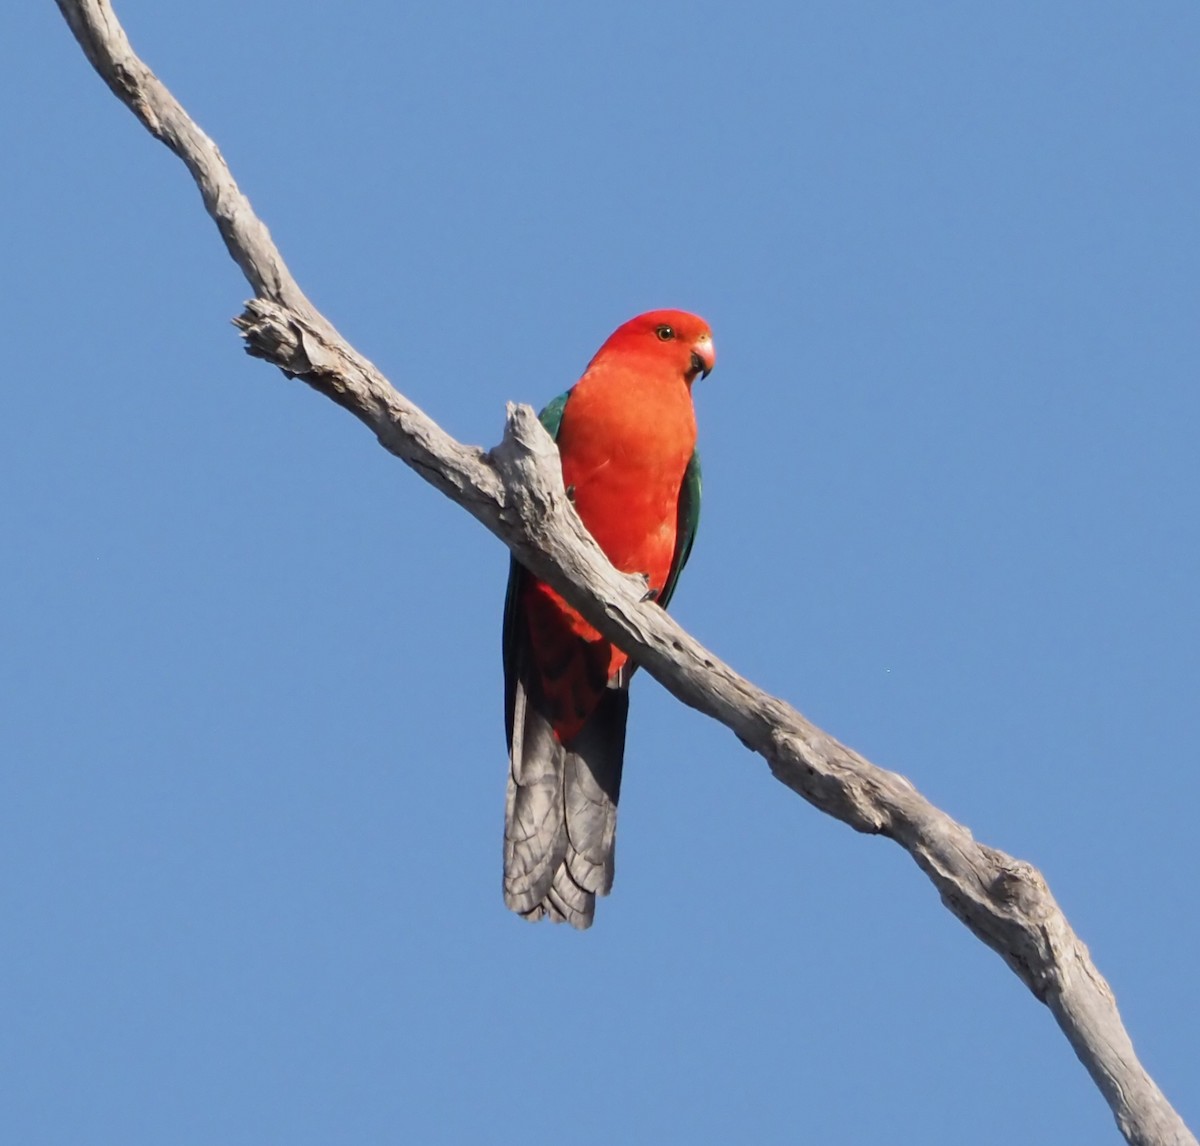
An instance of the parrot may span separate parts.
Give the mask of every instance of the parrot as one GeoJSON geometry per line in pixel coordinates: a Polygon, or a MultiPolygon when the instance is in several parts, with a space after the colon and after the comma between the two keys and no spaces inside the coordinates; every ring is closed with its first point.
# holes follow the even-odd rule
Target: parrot
{"type": "MultiPolygon", "coordinates": [[[[503,887],[506,906],[532,922],[545,917],[584,930],[593,924],[596,895],[608,895],[613,883],[616,815],[624,756],[629,680],[636,666],[559,595],[512,558],[505,600],[502,641],[509,768],[506,792],[503,887]]],[[[616,329],[599,349],[576,384],[546,406],[538,418],[557,443],[565,489],[586,528],[618,571],[645,576],[648,597],[666,608],[693,547],[700,510],[701,472],[691,388],[697,377],[707,377],[716,362],[710,325],[696,315],[681,310],[656,310],[634,317],[616,329]]]]}

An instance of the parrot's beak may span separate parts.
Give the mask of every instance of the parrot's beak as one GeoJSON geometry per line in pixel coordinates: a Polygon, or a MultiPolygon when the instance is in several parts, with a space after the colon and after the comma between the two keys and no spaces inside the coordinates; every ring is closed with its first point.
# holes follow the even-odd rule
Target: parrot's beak
{"type": "Polygon", "coordinates": [[[691,352],[691,365],[694,374],[699,374],[701,378],[706,378],[715,365],[715,349],[711,337],[706,335],[695,344],[691,352]]]}

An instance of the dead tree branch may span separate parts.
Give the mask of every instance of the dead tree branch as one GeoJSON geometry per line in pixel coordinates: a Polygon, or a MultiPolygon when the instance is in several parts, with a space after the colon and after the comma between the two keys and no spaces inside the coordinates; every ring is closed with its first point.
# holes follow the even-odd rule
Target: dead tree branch
{"type": "Polygon", "coordinates": [[[187,165],[224,240],[256,295],[237,322],[249,351],[325,394],[364,422],[386,448],[474,516],[680,700],[724,724],[766,760],[776,778],[819,809],[862,832],[885,835],[904,847],[931,881],[948,908],[1001,957],[1051,1011],[1109,1105],[1126,1140],[1139,1146],[1197,1146],[1195,1139],[1140,1063],[1121,1021],[1112,992],[1056,903],[1040,873],[1030,865],[975,841],[968,829],[929,803],[904,777],[878,768],[813,725],[788,704],[763,692],[703,648],[658,607],[643,600],[641,582],[615,571],[580,524],[563,491],[556,450],[528,407],[510,406],[504,441],[491,452],[459,444],[392,387],[374,366],[349,346],[304,295],[213,143],[133,51],[107,0],[55,0],[90,62],[120,100],[187,165]]]}

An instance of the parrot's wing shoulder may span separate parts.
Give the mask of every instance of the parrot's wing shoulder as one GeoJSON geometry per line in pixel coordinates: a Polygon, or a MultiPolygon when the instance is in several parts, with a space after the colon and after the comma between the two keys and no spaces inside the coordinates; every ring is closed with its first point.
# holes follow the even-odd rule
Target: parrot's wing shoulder
{"type": "Polygon", "coordinates": [[[572,391],[567,391],[552,400],[539,414],[539,420],[552,438],[557,439],[564,411],[572,391]]]}
{"type": "Polygon", "coordinates": [[[699,521],[702,489],[702,473],[699,453],[694,451],[687,467],[681,486],[677,515],[676,542],[670,570],[660,598],[661,605],[665,608],[673,596],[679,577],[689,558],[694,543],[699,521]]]}

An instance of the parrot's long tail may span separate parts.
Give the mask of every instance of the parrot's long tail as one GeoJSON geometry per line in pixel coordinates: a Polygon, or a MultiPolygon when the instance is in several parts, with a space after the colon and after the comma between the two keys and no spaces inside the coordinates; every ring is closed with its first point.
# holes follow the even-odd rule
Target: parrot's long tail
{"type": "Polygon", "coordinates": [[[548,720],[537,710],[522,681],[518,680],[513,711],[504,849],[504,894],[507,907],[533,921],[545,916],[584,930],[593,923],[596,895],[607,895],[613,883],[616,820],[628,708],[628,688],[610,686],[582,729],[566,746],[559,742],[548,720]]]}

